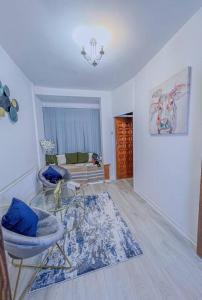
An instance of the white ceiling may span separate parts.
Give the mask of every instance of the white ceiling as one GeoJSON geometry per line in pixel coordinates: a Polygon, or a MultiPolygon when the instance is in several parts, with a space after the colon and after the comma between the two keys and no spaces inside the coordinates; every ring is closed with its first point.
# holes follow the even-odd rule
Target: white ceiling
{"type": "Polygon", "coordinates": [[[3,47],[34,84],[40,86],[86,89],[92,89],[109,90],[114,88],[129,79],[137,73],[184,23],[202,6],[202,0],[90,0],[0,0],[1,13],[0,22],[0,43],[3,47]],[[85,61],[80,54],[80,49],[73,39],[73,34],[78,26],[104,26],[110,33],[111,39],[106,46],[106,54],[98,67],[94,68],[85,61]]]}

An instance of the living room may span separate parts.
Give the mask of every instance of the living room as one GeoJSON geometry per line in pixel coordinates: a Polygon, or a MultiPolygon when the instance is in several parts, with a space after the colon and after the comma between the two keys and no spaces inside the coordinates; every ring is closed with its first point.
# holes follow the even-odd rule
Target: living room
{"type": "Polygon", "coordinates": [[[201,135],[202,95],[201,83],[202,73],[202,43],[200,39],[202,31],[202,1],[139,1],[77,1],[17,1],[5,0],[0,2],[3,13],[0,19],[1,30],[0,43],[0,134],[1,138],[0,157],[0,209],[1,213],[0,278],[0,294],[2,300],[33,299],[70,299],[74,300],[141,299],[202,299],[202,222],[201,161],[202,139],[201,135]],[[23,230],[32,228],[34,232],[22,232],[21,223],[25,226],[23,230]],[[116,119],[125,121],[116,125],[116,119]],[[132,173],[126,171],[132,166],[132,173]]]}

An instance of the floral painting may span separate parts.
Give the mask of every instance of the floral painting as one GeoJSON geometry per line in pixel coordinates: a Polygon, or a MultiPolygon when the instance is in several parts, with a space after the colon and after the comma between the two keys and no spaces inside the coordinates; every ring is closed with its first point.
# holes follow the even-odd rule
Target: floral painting
{"type": "Polygon", "coordinates": [[[152,91],[150,107],[149,116],[149,124],[150,134],[154,135],[173,134],[186,134],[188,131],[188,120],[189,106],[190,84],[190,72],[192,68],[188,67],[157,87],[152,91]]]}

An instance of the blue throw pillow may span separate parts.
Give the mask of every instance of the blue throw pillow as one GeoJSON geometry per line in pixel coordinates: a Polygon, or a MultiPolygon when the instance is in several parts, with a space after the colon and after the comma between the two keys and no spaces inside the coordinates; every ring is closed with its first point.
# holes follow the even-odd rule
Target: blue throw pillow
{"type": "Polygon", "coordinates": [[[55,170],[55,169],[50,166],[49,166],[47,170],[41,174],[47,179],[45,180],[51,181],[49,182],[56,184],[60,179],[61,181],[62,177],[60,173],[55,170]]]}
{"type": "Polygon", "coordinates": [[[10,206],[6,214],[2,217],[2,221],[1,222],[2,226],[9,230],[23,235],[32,237],[36,237],[38,218],[37,214],[25,203],[22,201],[15,198],[13,198],[10,206]]]}

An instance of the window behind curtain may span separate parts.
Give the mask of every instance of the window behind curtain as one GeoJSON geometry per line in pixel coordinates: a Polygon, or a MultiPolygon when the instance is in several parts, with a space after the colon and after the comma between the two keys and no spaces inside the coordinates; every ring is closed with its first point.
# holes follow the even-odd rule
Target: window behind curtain
{"type": "Polygon", "coordinates": [[[100,113],[99,109],[83,109],[61,108],[43,107],[44,130],[46,139],[50,139],[55,142],[56,146],[55,153],[59,154],[75,152],[90,152],[101,153],[101,141],[100,118],[100,113]]]}

